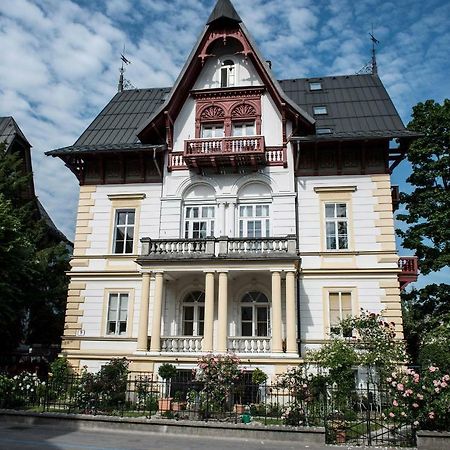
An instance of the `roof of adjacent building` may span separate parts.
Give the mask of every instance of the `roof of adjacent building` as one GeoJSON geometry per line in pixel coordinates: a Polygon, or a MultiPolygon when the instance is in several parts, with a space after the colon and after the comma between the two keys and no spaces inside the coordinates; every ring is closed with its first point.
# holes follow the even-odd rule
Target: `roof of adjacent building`
{"type": "MultiPolygon", "coordinates": [[[[287,96],[316,120],[316,130],[323,128],[330,129],[331,133],[299,137],[299,139],[308,140],[366,138],[392,138],[414,136],[415,134],[405,129],[401,119],[379,77],[371,74],[280,80],[279,84],[287,96]],[[322,115],[314,115],[314,108],[318,106],[325,106],[327,113],[322,115]],[[321,90],[310,90],[310,82],[321,82],[321,90]]],[[[47,153],[55,156],[75,152],[135,150],[154,147],[140,143],[136,133],[163,104],[171,88],[144,89],[128,90],[118,92],[73,145],[47,153]]]]}
{"type": "Polygon", "coordinates": [[[23,133],[20,128],[17,124],[13,117],[8,116],[6,117],[0,117],[0,143],[6,142],[7,150],[17,136],[27,145],[31,147],[31,146],[23,133]]]}

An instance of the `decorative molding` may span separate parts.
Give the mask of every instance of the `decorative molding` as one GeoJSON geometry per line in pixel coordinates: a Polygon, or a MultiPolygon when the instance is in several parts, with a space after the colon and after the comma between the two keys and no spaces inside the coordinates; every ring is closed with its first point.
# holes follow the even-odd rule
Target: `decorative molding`
{"type": "Polygon", "coordinates": [[[224,119],[225,115],[224,109],[216,105],[210,105],[203,109],[200,115],[201,120],[211,120],[224,119]]]}
{"type": "Polygon", "coordinates": [[[241,119],[256,118],[257,114],[257,112],[255,108],[250,104],[246,103],[241,103],[241,104],[234,107],[231,113],[231,117],[234,119],[236,118],[241,119]]]}
{"type": "Polygon", "coordinates": [[[109,200],[113,201],[118,200],[141,200],[146,198],[146,194],[144,193],[120,193],[116,194],[108,194],[108,196],[109,200]]]}
{"type": "Polygon", "coordinates": [[[331,192],[329,193],[336,192],[354,192],[357,190],[357,186],[316,186],[318,187],[314,187],[314,192],[319,193],[326,193],[331,192]]]}

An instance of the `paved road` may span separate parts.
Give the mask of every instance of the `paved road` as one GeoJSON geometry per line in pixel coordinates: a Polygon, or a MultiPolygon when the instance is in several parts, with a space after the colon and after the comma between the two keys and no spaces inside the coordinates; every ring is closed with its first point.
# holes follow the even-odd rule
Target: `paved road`
{"type": "Polygon", "coordinates": [[[0,423],[0,450],[7,450],[273,450],[301,450],[305,449],[314,450],[329,450],[337,447],[285,442],[262,441],[238,439],[225,439],[218,434],[217,438],[185,436],[162,434],[130,432],[69,431],[45,425],[33,426],[15,425],[0,423]]]}

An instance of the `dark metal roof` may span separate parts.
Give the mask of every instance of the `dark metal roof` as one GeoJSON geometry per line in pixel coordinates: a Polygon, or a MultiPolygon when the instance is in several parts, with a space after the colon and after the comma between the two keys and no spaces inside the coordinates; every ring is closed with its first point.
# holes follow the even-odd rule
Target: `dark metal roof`
{"type": "Polygon", "coordinates": [[[378,137],[391,138],[415,135],[405,129],[401,119],[379,77],[371,74],[355,75],[284,80],[280,81],[280,85],[289,97],[315,118],[316,122],[316,129],[325,128],[332,130],[330,134],[317,134],[302,140],[323,140],[335,138],[343,138],[352,139],[367,137],[378,137]],[[328,113],[319,115],[314,115],[314,107],[325,106],[328,113]],[[320,82],[322,89],[318,90],[310,90],[310,82],[320,82]]]}
{"type": "Polygon", "coordinates": [[[170,92],[170,88],[154,88],[148,89],[127,90],[117,93],[98,116],[89,126],[75,143],[72,147],[89,146],[100,146],[118,144],[130,144],[139,142],[136,131],[143,122],[147,121],[149,117],[153,115],[156,109],[164,103],[165,96],[170,92]]]}
{"type": "MultiPolygon", "coordinates": [[[[316,128],[331,128],[332,134],[297,137],[293,139],[310,140],[380,138],[412,137],[416,134],[406,130],[387,92],[377,75],[350,75],[331,77],[292,79],[279,81],[280,86],[288,97],[316,120],[316,128]],[[327,106],[327,115],[314,115],[313,106],[327,106]],[[308,83],[318,81],[323,85],[321,90],[311,91],[308,83]]],[[[154,89],[127,90],[117,93],[114,97],[75,143],[71,146],[46,153],[55,156],[63,154],[113,151],[142,150],[152,148],[162,148],[160,145],[156,146],[141,144],[137,137],[137,130],[160,108],[171,88],[158,88],[154,89]]]]}
{"type": "Polygon", "coordinates": [[[28,141],[23,133],[15,121],[13,117],[9,116],[7,117],[0,117],[0,143],[5,142],[8,149],[12,143],[15,137],[20,137],[27,146],[31,147],[31,145],[28,141]]]}
{"type": "Polygon", "coordinates": [[[56,156],[60,156],[70,154],[84,154],[93,152],[98,153],[102,153],[109,152],[107,153],[121,152],[119,153],[128,152],[133,152],[145,150],[162,150],[166,148],[166,146],[160,144],[156,145],[137,143],[130,143],[132,144],[124,143],[120,143],[116,144],[110,144],[90,146],[91,145],[77,146],[70,146],[61,148],[46,152],[46,155],[56,156]]]}
{"type": "Polygon", "coordinates": [[[208,25],[213,22],[220,19],[228,19],[240,23],[242,21],[239,15],[236,11],[230,0],[218,0],[207,22],[208,25]]]}

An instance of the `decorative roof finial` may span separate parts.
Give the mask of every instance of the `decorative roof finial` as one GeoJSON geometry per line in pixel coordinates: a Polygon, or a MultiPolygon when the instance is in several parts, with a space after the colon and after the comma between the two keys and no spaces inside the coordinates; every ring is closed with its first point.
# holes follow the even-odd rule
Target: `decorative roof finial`
{"type": "Polygon", "coordinates": [[[123,52],[121,55],[121,60],[122,62],[120,70],[119,68],[120,74],[118,86],[118,92],[123,92],[125,84],[129,83],[124,79],[124,75],[125,69],[124,64],[125,62],[125,65],[131,64],[131,60],[130,62],[124,55],[125,51],[125,46],[124,44],[123,52]]]}
{"type": "Polygon", "coordinates": [[[372,43],[372,58],[371,65],[372,73],[373,75],[377,75],[378,73],[376,57],[376,45],[380,43],[380,41],[375,38],[373,33],[373,23],[372,25],[372,32],[370,33],[369,33],[372,43]]]}

